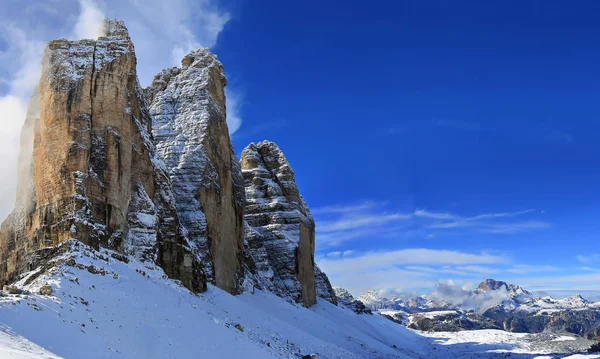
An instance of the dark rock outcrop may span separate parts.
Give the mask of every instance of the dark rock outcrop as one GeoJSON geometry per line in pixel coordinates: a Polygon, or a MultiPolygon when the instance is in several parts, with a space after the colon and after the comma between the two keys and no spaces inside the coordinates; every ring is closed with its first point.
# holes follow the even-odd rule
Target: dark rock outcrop
{"type": "Polygon", "coordinates": [[[473,312],[449,311],[443,311],[441,312],[433,312],[412,314],[410,318],[410,324],[407,326],[412,329],[424,331],[433,331],[454,332],[464,330],[495,329],[501,329],[493,320],[473,312]]]}
{"type": "Polygon", "coordinates": [[[164,164],[157,155],[150,133],[151,120],[147,110],[146,100],[137,78],[134,48],[124,24],[118,21],[104,21],[104,36],[96,40],[67,41],[57,40],[50,42],[44,54],[42,74],[38,89],[33,98],[23,132],[21,161],[27,165],[19,169],[20,184],[16,208],[3,224],[0,233],[0,283],[6,283],[16,279],[23,272],[34,269],[39,251],[75,238],[94,248],[104,247],[158,263],[170,277],[181,280],[191,291],[200,292],[206,288],[200,265],[193,257],[180,225],[164,164]]]}
{"type": "Polygon", "coordinates": [[[151,102],[150,111],[153,121],[153,133],[159,153],[166,163],[179,215],[209,280],[219,287],[233,294],[238,293],[244,276],[243,267],[243,240],[244,186],[239,163],[234,153],[227,126],[224,87],[226,83],[222,65],[208,49],[198,49],[183,58],[181,67],[167,69],[158,74],[146,92],[151,102]]]}
{"type": "Polygon", "coordinates": [[[334,292],[336,296],[338,304],[347,308],[353,311],[358,314],[372,314],[371,310],[365,306],[365,304],[360,301],[355,299],[346,289],[339,287],[333,287],[334,292]]]}

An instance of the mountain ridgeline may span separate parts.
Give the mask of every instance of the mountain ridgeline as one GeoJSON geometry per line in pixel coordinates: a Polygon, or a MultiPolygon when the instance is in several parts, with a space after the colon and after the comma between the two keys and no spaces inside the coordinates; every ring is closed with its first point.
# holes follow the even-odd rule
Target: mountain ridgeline
{"type": "Polygon", "coordinates": [[[222,65],[208,49],[194,50],[183,58],[181,66],[162,70],[147,89],[141,88],[137,75],[135,50],[125,26],[121,21],[105,20],[104,35],[96,40],[56,40],[49,43],[44,53],[42,76],[31,102],[22,132],[17,201],[13,211],[0,227],[0,285],[6,285],[21,279],[27,272],[31,280],[44,271],[46,263],[71,247],[63,244],[74,239],[96,249],[105,248],[116,252],[115,256],[125,261],[128,256],[160,266],[168,276],[179,281],[193,293],[204,292],[209,282],[233,295],[254,288],[264,289],[308,307],[314,304],[318,295],[335,304],[336,298],[328,279],[314,263],[315,237],[314,220],[296,185],[293,170],[276,144],[266,141],[250,145],[242,151],[241,162],[236,157],[227,128],[225,88],[227,82],[222,65]]]}
{"type": "MultiPolygon", "coordinates": [[[[407,293],[394,294],[388,297],[375,290],[368,291],[358,298],[369,309],[383,313],[396,321],[405,323],[410,328],[425,331],[441,332],[485,329],[501,329],[508,332],[529,333],[570,333],[596,340],[600,337],[600,302],[590,302],[579,295],[558,299],[547,296],[538,296],[517,285],[491,279],[486,279],[473,291],[464,291],[460,297],[452,296],[441,297],[434,294],[420,296],[407,293]]],[[[352,296],[341,288],[335,287],[339,302],[344,305],[353,300],[352,296]]]]}

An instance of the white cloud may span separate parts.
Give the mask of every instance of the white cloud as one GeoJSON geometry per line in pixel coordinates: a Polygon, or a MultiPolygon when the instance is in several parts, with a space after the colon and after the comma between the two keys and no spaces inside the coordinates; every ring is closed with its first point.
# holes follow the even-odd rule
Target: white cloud
{"type": "Polygon", "coordinates": [[[92,0],[79,0],[79,5],[81,9],[78,19],[74,27],[73,34],[73,39],[95,39],[102,35],[102,24],[105,17],[104,13],[100,8],[97,2],[92,0]]]}
{"type": "Polygon", "coordinates": [[[406,266],[404,267],[406,270],[425,273],[440,274],[452,274],[457,275],[464,276],[468,275],[468,273],[464,271],[455,269],[452,269],[452,267],[446,267],[438,268],[423,266],[406,266]]]}
{"type": "Polygon", "coordinates": [[[457,285],[452,281],[448,281],[438,283],[433,291],[427,297],[440,301],[444,301],[460,307],[467,310],[473,310],[481,313],[505,300],[510,298],[509,293],[504,289],[492,291],[476,293],[457,285]]]}
{"type": "Polygon", "coordinates": [[[338,205],[328,206],[317,208],[310,211],[314,215],[328,214],[347,213],[354,213],[361,212],[365,210],[372,209],[378,206],[384,205],[373,201],[366,201],[361,203],[346,205],[338,205]]]}
{"type": "Polygon", "coordinates": [[[431,285],[438,280],[441,274],[451,274],[468,276],[473,274],[456,269],[452,266],[464,266],[480,264],[485,265],[502,264],[509,261],[506,257],[482,253],[471,253],[448,250],[439,250],[417,248],[391,251],[369,252],[359,255],[343,256],[339,255],[318,257],[317,261],[319,265],[328,275],[334,285],[343,286],[355,294],[370,288],[423,288],[431,285]],[[434,267],[447,266],[440,268],[434,267]]]}
{"type": "Polygon", "coordinates": [[[510,234],[519,233],[534,230],[549,228],[550,224],[546,222],[532,220],[516,222],[496,221],[497,220],[521,216],[537,212],[530,208],[529,210],[510,212],[488,213],[478,215],[470,217],[465,217],[449,213],[441,212],[431,212],[424,210],[418,210],[414,212],[415,216],[425,218],[438,220],[437,222],[429,225],[428,228],[435,229],[453,229],[466,228],[483,233],[510,234]]]}
{"type": "MultiPolygon", "coordinates": [[[[52,7],[44,0],[27,1],[27,6],[14,6],[8,3],[0,17],[0,42],[6,43],[8,47],[0,52],[0,78],[5,92],[0,95],[0,198],[0,219],[5,217],[13,208],[16,189],[16,172],[20,130],[24,120],[28,101],[39,79],[43,49],[49,40],[66,37],[71,39],[97,38],[104,16],[125,20],[134,43],[138,60],[138,73],[142,85],[148,85],[155,74],[164,68],[177,64],[184,54],[197,47],[213,47],[231,15],[219,8],[218,0],[175,0],[166,2],[161,0],[52,0],[52,7]]],[[[235,131],[242,121],[235,89],[228,88],[228,97],[234,102],[228,106],[229,126],[235,131]]]]}
{"type": "Polygon", "coordinates": [[[20,134],[21,128],[25,118],[28,100],[39,79],[40,73],[39,59],[42,57],[43,43],[35,39],[29,38],[24,31],[12,25],[7,25],[2,30],[1,36],[10,45],[6,52],[12,57],[14,62],[18,63],[22,66],[15,70],[14,74],[8,83],[8,92],[0,97],[0,114],[2,114],[0,125],[0,218],[4,218],[12,210],[16,195],[16,182],[17,158],[19,150],[20,134]]]}
{"type": "Polygon", "coordinates": [[[230,134],[234,134],[240,127],[242,123],[242,120],[240,114],[241,100],[240,95],[236,91],[230,90],[226,86],[226,112],[228,129],[230,134]]]}
{"type": "Polygon", "coordinates": [[[414,215],[418,217],[434,219],[449,220],[454,220],[462,218],[460,217],[450,213],[444,212],[432,212],[422,209],[418,209],[414,211],[414,215]]]}
{"type": "Polygon", "coordinates": [[[410,219],[411,215],[395,213],[396,214],[367,215],[346,217],[338,220],[322,222],[319,226],[320,231],[324,232],[343,231],[369,226],[377,226],[395,221],[410,219]]]}
{"type": "Polygon", "coordinates": [[[472,273],[483,274],[488,274],[497,273],[499,269],[495,268],[491,268],[482,266],[471,265],[467,265],[465,266],[461,266],[455,267],[459,270],[468,272],[472,273]]]}
{"type": "Polygon", "coordinates": [[[105,14],[109,17],[122,19],[126,23],[135,46],[138,59],[138,72],[143,86],[148,85],[155,74],[166,67],[178,65],[185,54],[198,47],[211,47],[215,45],[219,35],[231,17],[229,13],[220,9],[217,1],[209,0],[175,0],[171,1],[153,0],[105,0],[105,14]]]}

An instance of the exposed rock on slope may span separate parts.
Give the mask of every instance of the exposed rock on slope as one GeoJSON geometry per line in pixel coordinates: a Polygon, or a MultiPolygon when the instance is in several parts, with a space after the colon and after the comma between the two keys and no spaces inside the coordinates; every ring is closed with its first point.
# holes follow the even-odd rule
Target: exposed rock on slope
{"type": "Polygon", "coordinates": [[[297,302],[301,302],[307,307],[316,303],[316,296],[318,292],[335,304],[335,295],[328,280],[314,265],[315,237],[315,224],[312,216],[295,183],[294,173],[287,160],[276,144],[268,141],[264,141],[258,144],[251,144],[242,151],[241,163],[246,189],[246,210],[245,219],[249,225],[246,229],[246,237],[251,255],[254,259],[266,287],[280,296],[289,297],[297,302]],[[315,281],[315,273],[319,275],[315,281]]]}
{"type": "Polygon", "coordinates": [[[410,319],[409,328],[424,331],[435,331],[452,332],[464,330],[497,329],[501,328],[492,320],[474,312],[448,311],[436,311],[438,312],[417,313],[411,315],[410,319]]]}
{"type": "Polygon", "coordinates": [[[339,287],[333,287],[334,292],[337,298],[338,304],[348,308],[358,314],[372,314],[372,311],[365,306],[365,304],[360,301],[355,299],[346,289],[339,287]]]}
{"type": "Polygon", "coordinates": [[[358,300],[365,304],[369,308],[373,310],[400,310],[409,313],[415,313],[427,311],[438,311],[442,310],[453,309],[454,306],[448,303],[438,301],[429,299],[410,293],[390,293],[389,297],[385,295],[385,293],[375,290],[368,290],[368,291],[359,296],[358,300]]]}
{"type": "Polygon", "coordinates": [[[144,95],[138,83],[134,48],[124,24],[117,21],[104,21],[104,36],[96,40],[67,41],[59,40],[50,42],[45,52],[38,94],[34,97],[22,137],[23,145],[22,158],[31,157],[31,167],[19,171],[21,176],[31,170],[33,181],[20,188],[16,209],[3,224],[0,233],[0,283],[7,283],[25,271],[34,269],[47,252],[38,250],[55,246],[72,238],[76,238],[95,248],[104,247],[133,255],[143,260],[151,260],[162,266],[167,275],[180,280],[190,289],[197,292],[206,289],[200,266],[194,259],[181,232],[178,217],[163,162],[158,158],[150,134],[150,120],[144,95]],[[39,95],[39,118],[36,110],[39,95]]]}
{"type": "Polygon", "coordinates": [[[337,304],[337,297],[329,279],[326,274],[321,270],[319,266],[315,263],[314,265],[315,269],[315,278],[316,294],[317,296],[326,300],[334,304],[337,304]]]}
{"type": "Polygon", "coordinates": [[[158,151],[166,163],[179,215],[197,254],[202,258],[203,268],[209,279],[219,287],[233,294],[238,293],[240,282],[243,278],[243,224],[244,190],[240,167],[232,147],[226,122],[226,115],[224,87],[226,83],[222,65],[208,49],[198,49],[183,58],[181,67],[167,69],[158,74],[146,92],[151,102],[150,113],[153,119],[153,131],[158,151]]]}

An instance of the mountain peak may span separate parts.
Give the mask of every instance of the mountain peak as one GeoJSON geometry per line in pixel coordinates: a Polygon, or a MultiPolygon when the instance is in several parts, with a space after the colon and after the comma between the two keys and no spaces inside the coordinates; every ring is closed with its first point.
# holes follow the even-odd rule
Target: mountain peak
{"type": "Polygon", "coordinates": [[[189,52],[189,53],[182,58],[181,62],[183,68],[194,67],[202,68],[206,68],[212,65],[216,65],[222,67],[221,63],[218,59],[217,55],[213,54],[209,48],[199,48],[189,52]]]}
{"type": "Polygon", "coordinates": [[[508,289],[508,285],[507,283],[503,281],[499,281],[492,279],[487,279],[482,282],[481,282],[477,288],[477,290],[484,292],[485,292],[493,290],[498,290],[504,287],[507,291],[508,289]]]}
{"type": "Polygon", "coordinates": [[[505,282],[492,279],[487,279],[480,283],[475,292],[485,292],[504,289],[512,295],[510,296],[523,294],[529,296],[533,295],[528,291],[517,285],[509,284],[505,282]]]}
{"type": "Polygon", "coordinates": [[[123,21],[115,19],[104,19],[103,24],[103,33],[104,37],[126,39],[124,40],[130,41],[129,32],[123,21]]]}

